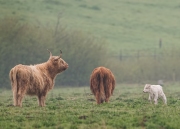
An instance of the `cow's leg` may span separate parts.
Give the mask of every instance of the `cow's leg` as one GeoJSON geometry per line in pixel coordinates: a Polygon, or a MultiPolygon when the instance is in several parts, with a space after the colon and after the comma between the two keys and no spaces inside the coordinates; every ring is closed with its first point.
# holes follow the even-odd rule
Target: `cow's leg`
{"type": "Polygon", "coordinates": [[[41,100],[42,106],[45,106],[45,96],[41,96],[41,100]]]}
{"type": "Polygon", "coordinates": [[[148,99],[152,105],[152,103],[153,95],[149,94],[149,98],[148,99]]]}
{"type": "Polygon", "coordinates": [[[14,93],[18,91],[13,91],[13,96],[14,106],[17,106],[18,101],[17,94],[18,93],[14,93]]]}
{"type": "Polygon", "coordinates": [[[22,102],[24,95],[21,95],[19,99],[19,106],[22,107],[22,102]]]}
{"type": "Polygon", "coordinates": [[[111,90],[108,90],[106,93],[106,97],[105,102],[109,102],[109,101],[111,94],[111,90]]]}
{"type": "Polygon", "coordinates": [[[158,94],[155,94],[154,97],[154,104],[157,105],[158,101],[158,94]]]}
{"type": "MultiPolygon", "coordinates": [[[[17,106],[22,107],[22,102],[24,95],[25,97],[26,89],[21,87],[18,89],[17,98],[17,106]]],[[[26,87],[25,85],[24,87],[26,87]]]]}
{"type": "Polygon", "coordinates": [[[22,104],[23,94],[19,93],[17,95],[17,105],[16,106],[22,107],[22,104]]]}
{"type": "Polygon", "coordinates": [[[102,97],[101,99],[101,103],[103,103],[105,101],[102,97]]]}
{"type": "Polygon", "coordinates": [[[100,104],[101,102],[100,93],[98,92],[96,92],[96,96],[95,94],[97,104],[100,104]]]}
{"type": "Polygon", "coordinates": [[[40,106],[42,107],[45,106],[45,96],[44,95],[39,95],[38,98],[39,107],[40,106]]]}
{"type": "Polygon", "coordinates": [[[164,104],[167,104],[167,100],[165,95],[165,93],[162,97],[164,104]]]}
{"type": "MultiPolygon", "coordinates": [[[[105,95],[106,97],[105,102],[109,102],[110,97],[112,92],[112,84],[111,83],[108,85],[104,87],[106,88],[105,95]]],[[[108,83],[110,82],[106,82],[106,84],[108,83]]]]}
{"type": "Polygon", "coordinates": [[[21,88],[18,88],[17,95],[16,96],[17,102],[16,106],[20,106],[21,94],[21,88]]]}
{"type": "Polygon", "coordinates": [[[39,95],[38,98],[38,105],[41,106],[42,106],[41,97],[41,95],[39,95]]]}
{"type": "Polygon", "coordinates": [[[148,100],[151,101],[151,95],[149,94],[148,100]]]}
{"type": "Polygon", "coordinates": [[[109,102],[109,98],[107,98],[106,97],[105,102],[109,102]]]}

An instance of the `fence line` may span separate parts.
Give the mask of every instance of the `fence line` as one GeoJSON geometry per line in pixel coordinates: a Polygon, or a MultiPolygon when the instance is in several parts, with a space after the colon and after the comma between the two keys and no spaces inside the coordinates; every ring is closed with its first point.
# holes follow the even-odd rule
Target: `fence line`
{"type": "Polygon", "coordinates": [[[172,49],[162,49],[159,48],[155,49],[146,49],[136,50],[132,49],[124,50],[121,49],[119,53],[119,55],[114,55],[113,57],[117,58],[121,61],[128,60],[128,59],[132,59],[139,60],[141,58],[152,58],[156,60],[159,60],[164,58],[165,57],[180,58],[180,48],[179,50],[174,48],[172,49]]]}

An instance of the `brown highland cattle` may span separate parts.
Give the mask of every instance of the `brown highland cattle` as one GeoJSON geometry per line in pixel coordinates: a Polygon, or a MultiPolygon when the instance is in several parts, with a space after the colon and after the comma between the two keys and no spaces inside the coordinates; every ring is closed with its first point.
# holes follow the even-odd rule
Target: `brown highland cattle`
{"type": "Polygon", "coordinates": [[[11,83],[13,95],[14,102],[14,106],[18,106],[22,107],[22,100],[25,95],[33,95],[37,96],[38,100],[39,106],[45,106],[45,99],[48,92],[49,91],[54,87],[55,79],[57,75],[58,74],[62,72],[68,68],[68,64],[61,58],[62,53],[60,50],[60,55],[58,56],[52,56],[52,53],[48,50],[50,54],[49,60],[46,62],[41,64],[33,65],[27,66],[29,65],[23,65],[21,64],[17,65],[11,69],[9,75],[11,83]]]}
{"type": "Polygon", "coordinates": [[[113,93],[115,86],[115,78],[112,72],[108,69],[104,67],[98,67],[94,69],[90,77],[90,88],[96,99],[97,104],[103,103],[105,100],[105,102],[109,102],[109,99],[110,97],[113,93]]]}

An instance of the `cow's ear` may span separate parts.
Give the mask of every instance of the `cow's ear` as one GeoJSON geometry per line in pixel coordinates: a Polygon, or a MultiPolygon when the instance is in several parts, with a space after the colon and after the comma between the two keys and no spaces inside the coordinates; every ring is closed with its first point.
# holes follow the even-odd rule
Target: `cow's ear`
{"type": "Polygon", "coordinates": [[[146,88],[150,88],[151,84],[146,84],[145,86],[146,88]]]}

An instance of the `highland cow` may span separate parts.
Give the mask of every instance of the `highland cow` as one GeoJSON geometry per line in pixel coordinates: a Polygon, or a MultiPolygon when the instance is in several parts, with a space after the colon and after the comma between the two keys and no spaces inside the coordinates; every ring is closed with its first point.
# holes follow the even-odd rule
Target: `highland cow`
{"type": "Polygon", "coordinates": [[[49,60],[47,62],[35,65],[31,65],[29,66],[20,64],[11,69],[9,75],[11,83],[13,95],[14,102],[14,106],[18,106],[22,107],[22,100],[25,95],[28,95],[33,96],[33,95],[37,96],[39,105],[40,106],[42,107],[45,106],[45,99],[48,92],[49,91],[54,87],[55,79],[58,74],[62,72],[68,68],[68,64],[61,58],[62,53],[60,50],[60,55],[58,56],[52,56],[52,53],[48,50],[50,54],[49,60]]]}
{"type": "Polygon", "coordinates": [[[112,72],[108,69],[104,67],[97,67],[99,68],[95,68],[92,73],[90,77],[90,87],[91,91],[94,95],[96,99],[97,104],[103,103],[105,100],[105,102],[109,102],[109,99],[110,97],[113,93],[115,86],[115,78],[112,72]]]}
{"type": "Polygon", "coordinates": [[[145,93],[149,93],[149,99],[148,99],[151,103],[151,100],[155,100],[154,101],[155,106],[158,102],[158,100],[157,102],[158,98],[162,98],[162,99],[165,105],[166,103],[167,105],[167,100],[162,88],[162,86],[158,85],[156,85],[146,84],[143,91],[145,93]]]}

